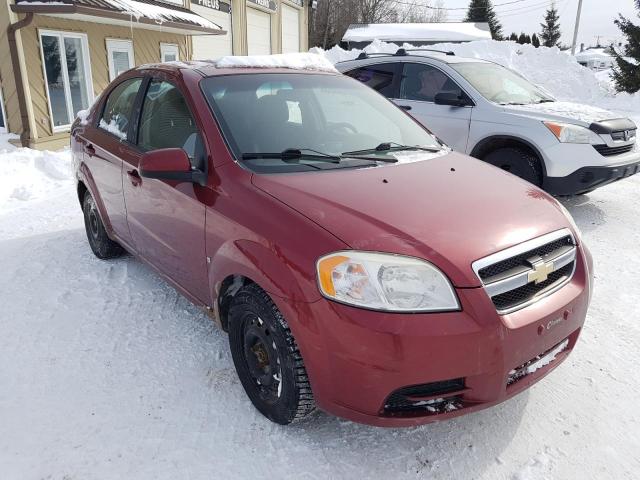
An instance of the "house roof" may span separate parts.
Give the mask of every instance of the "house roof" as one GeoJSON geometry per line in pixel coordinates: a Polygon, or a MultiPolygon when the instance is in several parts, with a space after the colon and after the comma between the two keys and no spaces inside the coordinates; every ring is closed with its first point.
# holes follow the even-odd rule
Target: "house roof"
{"type": "Polygon", "coordinates": [[[222,34],[226,33],[220,26],[182,6],[171,3],[152,0],[16,0],[11,7],[14,12],[44,14],[66,17],[95,17],[103,20],[124,21],[137,23],[143,28],[166,30],[173,30],[178,29],[182,33],[193,33],[222,34]]]}
{"type": "Polygon", "coordinates": [[[395,23],[373,24],[351,24],[345,33],[342,40],[348,42],[363,42],[378,39],[384,41],[400,41],[409,43],[413,41],[426,42],[455,42],[492,39],[488,23],[456,22],[449,23],[395,23]]]}

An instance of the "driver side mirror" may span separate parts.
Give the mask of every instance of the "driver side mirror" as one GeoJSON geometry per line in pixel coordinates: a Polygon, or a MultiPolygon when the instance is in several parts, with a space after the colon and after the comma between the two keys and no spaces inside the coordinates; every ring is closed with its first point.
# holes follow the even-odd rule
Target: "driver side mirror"
{"type": "Polygon", "coordinates": [[[459,95],[453,92],[440,92],[435,95],[434,100],[435,105],[445,105],[457,107],[463,107],[472,105],[471,101],[467,97],[463,95],[459,95]]]}
{"type": "Polygon", "coordinates": [[[180,148],[168,148],[150,151],[143,154],[139,164],[139,173],[141,177],[165,180],[170,180],[197,183],[203,186],[206,184],[206,173],[196,170],[192,170],[190,160],[186,152],[180,148]]]}

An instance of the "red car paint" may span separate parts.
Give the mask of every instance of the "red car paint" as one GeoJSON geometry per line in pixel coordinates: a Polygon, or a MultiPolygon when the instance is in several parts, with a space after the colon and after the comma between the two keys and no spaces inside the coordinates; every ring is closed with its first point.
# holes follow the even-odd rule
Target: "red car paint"
{"type": "MultiPolygon", "coordinates": [[[[208,164],[207,184],[141,178],[138,171],[142,152],[95,126],[96,113],[101,111],[106,94],[93,106],[85,124],[75,121],[71,140],[80,194],[86,187],[92,194],[109,235],[156,270],[195,304],[213,309],[223,328],[225,319],[219,303],[221,289],[238,275],[252,280],[268,292],[288,322],[302,353],[318,407],[328,412],[359,422],[383,426],[408,426],[439,420],[494,405],[528,387],[561,363],[574,346],[586,316],[592,273],[591,256],[556,201],[539,189],[483,163],[455,152],[427,161],[385,167],[327,172],[259,175],[242,168],[233,157],[198,85],[204,75],[251,74],[251,69],[226,70],[182,64],[140,67],[121,76],[105,92],[124,79],[147,75],[171,80],[184,94],[204,141],[208,164]],[[423,258],[440,268],[452,282],[462,308],[459,312],[402,314],[372,311],[336,303],[321,296],[317,283],[315,263],[320,256],[346,249],[389,252],[423,258]],[[499,315],[471,266],[473,261],[563,227],[571,230],[578,243],[575,274],[567,285],[536,303],[507,315],[499,315]],[[461,409],[437,414],[385,415],[385,399],[397,388],[461,377],[465,380],[461,409]],[[570,346],[551,363],[507,388],[508,372],[568,338],[570,346]]],[[[288,71],[260,69],[260,73],[288,71]]]]}

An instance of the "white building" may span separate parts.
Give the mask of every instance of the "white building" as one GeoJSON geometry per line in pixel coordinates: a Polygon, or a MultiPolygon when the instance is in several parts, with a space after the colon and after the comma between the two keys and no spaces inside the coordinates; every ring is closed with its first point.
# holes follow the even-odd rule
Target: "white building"
{"type": "Polygon", "coordinates": [[[308,49],[308,25],[307,16],[308,1],[306,5],[302,0],[190,0],[190,8],[195,13],[218,25],[228,33],[224,35],[202,35],[193,37],[193,59],[210,59],[226,55],[248,55],[281,53],[305,51],[308,49]]]}
{"type": "Polygon", "coordinates": [[[356,48],[361,49],[376,39],[387,42],[396,44],[400,46],[404,43],[409,43],[416,46],[430,45],[444,42],[459,43],[477,40],[487,40],[492,39],[488,23],[452,22],[450,23],[396,23],[374,24],[350,24],[342,39],[341,46],[347,49],[356,48]]]}

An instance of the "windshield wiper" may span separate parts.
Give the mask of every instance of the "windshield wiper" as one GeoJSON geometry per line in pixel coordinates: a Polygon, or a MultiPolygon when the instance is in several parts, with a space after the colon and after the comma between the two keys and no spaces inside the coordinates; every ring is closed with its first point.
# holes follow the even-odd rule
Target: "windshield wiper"
{"type": "Polygon", "coordinates": [[[339,155],[333,155],[307,148],[289,148],[279,153],[273,152],[259,152],[243,153],[241,156],[243,160],[260,159],[279,159],[289,163],[298,163],[302,158],[322,161],[332,163],[339,163],[342,159],[346,158],[369,161],[395,163],[399,160],[395,158],[386,158],[370,157],[347,153],[339,155]]]}
{"type": "Polygon", "coordinates": [[[374,148],[355,151],[343,152],[342,155],[354,155],[370,153],[381,152],[397,151],[408,150],[416,150],[432,152],[432,153],[439,152],[443,149],[438,147],[409,146],[394,142],[383,142],[374,148]]]}
{"type": "Polygon", "coordinates": [[[552,99],[542,99],[537,102],[538,103],[552,103],[556,101],[552,99]]]}
{"type": "Polygon", "coordinates": [[[280,152],[259,152],[243,153],[241,156],[243,160],[260,159],[279,159],[288,162],[295,163],[304,158],[323,161],[333,163],[339,163],[341,159],[341,156],[327,154],[310,149],[302,148],[290,148],[280,152]],[[303,153],[305,152],[313,152],[311,153],[303,153]]]}

